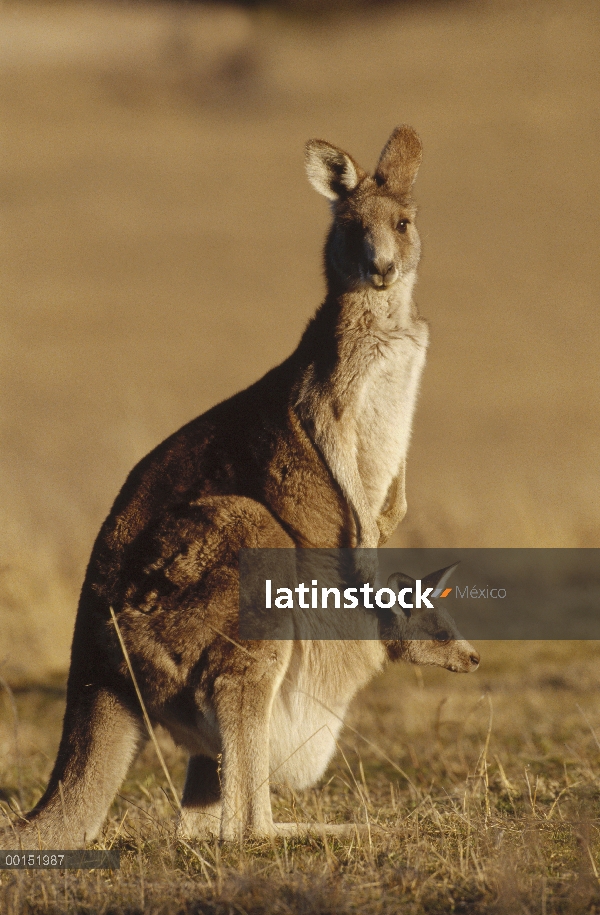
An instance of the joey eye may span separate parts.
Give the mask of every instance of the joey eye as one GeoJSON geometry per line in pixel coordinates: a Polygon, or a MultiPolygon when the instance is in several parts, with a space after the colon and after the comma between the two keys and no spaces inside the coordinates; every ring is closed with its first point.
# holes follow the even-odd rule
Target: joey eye
{"type": "Polygon", "coordinates": [[[450,633],[444,630],[438,630],[434,636],[434,640],[441,643],[446,643],[450,641],[451,637],[450,633]]]}
{"type": "Polygon", "coordinates": [[[401,219],[398,223],[396,227],[396,230],[401,234],[405,234],[407,230],[407,227],[409,223],[409,220],[405,219],[401,219]]]}

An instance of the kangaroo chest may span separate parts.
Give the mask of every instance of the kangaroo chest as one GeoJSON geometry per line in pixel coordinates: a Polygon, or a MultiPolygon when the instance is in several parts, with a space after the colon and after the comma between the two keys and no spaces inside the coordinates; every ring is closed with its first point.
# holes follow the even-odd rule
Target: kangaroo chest
{"type": "Polygon", "coordinates": [[[370,362],[358,393],[356,405],[357,461],[364,489],[376,514],[382,509],[390,486],[407,454],[418,388],[425,361],[427,338],[425,322],[416,321],[410,331],[400,334],[387,344],[378,349],[370,362]]]}

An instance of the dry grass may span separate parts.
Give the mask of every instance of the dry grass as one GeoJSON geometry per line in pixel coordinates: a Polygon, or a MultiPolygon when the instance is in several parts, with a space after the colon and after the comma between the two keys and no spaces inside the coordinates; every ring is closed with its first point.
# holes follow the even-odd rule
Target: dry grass
{"type": "MultiPolygon", "coordinates": [[[[534,913],[589,912],[600,903],[600,743],[598,645],[586,643],[481,643],[482,671],[468,678],[440,671],[394,666],[357,700],[336,759],[319,788],[294,795],[281,786],[274,801],[276,819],[321,822],[354,822],[370,826],[352,839],[312,838],[248,842],[241,847],[215,843],[177,844],[173,835],[175,814],[164,777],[150,743],[138,759],[111,810],[100,844],[121,849],[122,870],[111,873],[3,873],[0,879],[0,907],[3,912],[271,913],[517,912],[534,913]]],[[[12,714],[4,701],[0,720],[5,804],[27,808],[36,800],[47,777],[57,743],[63,699],[54,693],[32,689],[17,692],[20,760],[16,754],[12,714]]],[[[182,784],[185,758],[162,733],[161,746],[174,781],[182,784]]]]}

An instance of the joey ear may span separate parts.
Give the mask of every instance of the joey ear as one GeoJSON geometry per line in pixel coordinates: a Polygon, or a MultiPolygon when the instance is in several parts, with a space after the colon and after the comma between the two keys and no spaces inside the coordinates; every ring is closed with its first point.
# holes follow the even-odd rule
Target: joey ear
{"type": "Polygon", "coordinates": [[[348,154],[324,141],[318,140],[309,140],[305,148],[305,166],[308,178],[313,187],[321,194],[333,201],[345,197],[354,190],[365,173],[348,154]]]}
{"type": "Polygon", "coordinates": [[[423,587],[430,587],[435,589],[439,588],[443,588],[454,571],[460,563],[460,561],[458,561],[447,567],[428,574],[423,580],[423,587]]]}
{"type": "MultiPolygon", "coordinates": [[[[397,594],[404,588],[414,588],[415,580],[409,576],[401,572],[397,572],[390,575],[387,582],[387,587],[393,589],[397,594]]],[[[398,616],[403,616],[408,620],[412,614],[412,609],[401,605],[395,605],[390,609],[398,616]]]]}
{"type": "Polygon", "coordinates": [[[390,575],[387,582],[387,587],[397,592],[406,587],[413,587],[415,583],[415,580],[409,576],[401,572],[397,572],[390,575]]]}
{"type": "Polygon", "coordinates": [[[400,195],[407,195],[413,186],[422,158],[422,146],[421,141],[414,129],[407,125],[401,125],[394,130],[381,154],[375,174],[376,181],[387,186],[391,192],[400,195]]]}

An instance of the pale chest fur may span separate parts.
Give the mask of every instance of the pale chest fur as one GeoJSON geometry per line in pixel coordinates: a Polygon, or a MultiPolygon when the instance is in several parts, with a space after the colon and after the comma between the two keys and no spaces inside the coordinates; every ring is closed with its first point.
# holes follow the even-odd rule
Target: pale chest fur
{"type": "Polygon", "coordinates": [[[357,437],[357,462],[364,489],[375,514],[382,510],[390,486],[407,454],[413,417],[420,380],[425,361],[428,338],[427,324],[417,318],[407,329],[382,329],[382,342],[377,348],[362,379],[355,406],[355,418],[357,437]]]}
{"type": "Polygon", "coordinates": [[[297,789],[313,785],[324,772],[336,749],[336,741],[349,705],[354,696],[383,665],[384,653],[381,642],[373,640],[361,642],[345,641],[296,642],[287,674],[274,700],[271,717],[269,757],[272,782],[285,784],[297,789]]]}

